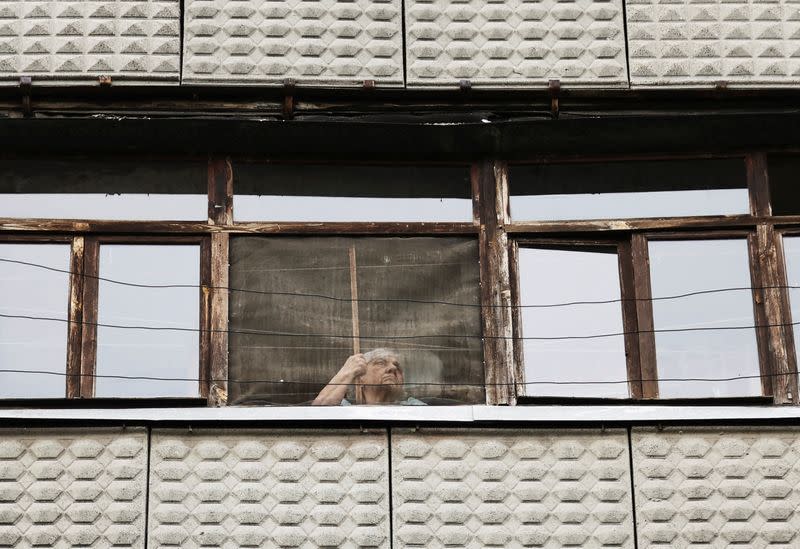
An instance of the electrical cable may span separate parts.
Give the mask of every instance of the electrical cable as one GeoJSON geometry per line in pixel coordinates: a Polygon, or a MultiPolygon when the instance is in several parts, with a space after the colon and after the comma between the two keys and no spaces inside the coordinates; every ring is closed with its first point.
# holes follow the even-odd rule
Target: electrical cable
{"type": "Polygon", "coordinates": [[[631,335],[667,333],[742,330],[797,326],[800,322],[736,326],[713,326],[624,331],[618,332],[583,335],[555,336],[500,336],[459,334],[426,334],[370,336],[366,335],[302,333],[258,330],[198,328],[155,326],[122,325],[83,321],[73,321],[62,318],[0,313],[0,318],[69,323],[106,328],[154,331],[166,331],[208,333],[217,333],[245,335],[289,337],[305,337],[352,340],[353,339],[387,341],[425,339],[455,339],[557,341],[598,339],[631,335]]]}
{"type": "MultiPolygon", "coordinates": [[[[671,378],[616,380],[574,381],[544,381],[510,382],[505,383],[495,382],[472,383],[456,382],[413,382],[370,384],[358,384],[367,387],[405,386],[422,387],[473,387],[478,388],[544,385],[614,385],[631,383],[666,382],[728,382],[749,379],[759,379],[793,375],[797,372],[788,372],[714,378],[671,378]]],[[[262,379],[258,380],[238,380],[206,378],[176,378],[152,376],[129,376],[123,375],[56,372],[43,370],[0,369],[0,373],[31,374],[37,374],[77,378],[91,378],[114,379],[137,381],[184,382],[243,384],[305,385],[316,386],[322,385],[337,386],[353,386],[353,383],[335,383],[262,379]]]]}
{"type": "Polygon", "coordinates": [[[566,302],[516,305],[484,305],[477,303],[463,303],[440,300],[428,300],[405,298],[362,298],[340,297],[315,293],[282,292],[218,286],[187,284],[148,284],[128,282],[82,273],[75,273],[69,270],[30,262],[0,257],[0,262],[27,266],[65,274],[77,276],[129,287],[148,289],[205,289],[238,293],[273,296],[323,299],[332,301],[350,303],[354,301],[363,302],[391,303],[396,302],[474,308],[501,308],[524,309],[553,308],[588,305],[601,305],[628,302],[649,301],[653,302],[680,299],[704,295],[737,291],[746,291],[778,289],[800,289],[798,285],[753,286],[728,287],[693,291],[679,294],[646,298],[624,297],[601,300],[581,300],[566,302]]]}

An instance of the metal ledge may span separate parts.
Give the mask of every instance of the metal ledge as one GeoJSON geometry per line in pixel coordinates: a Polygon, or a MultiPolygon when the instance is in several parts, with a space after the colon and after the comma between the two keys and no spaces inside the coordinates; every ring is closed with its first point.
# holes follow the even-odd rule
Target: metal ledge
{"type": "Polygon", "coordinates": [[[748,406],[608,406],[528,406],[506,407],[481,406],[427,407],[358,407],[267,407],[110,409],[0,409],[0,420],[20,423],[25,421],[143,423],[223,423],[332,422],[443,423],[476,424],[487,423],[582,424],[599,425],[612,423],[621,424],[684,422],[753,422],[800,420],[800,407],[748,406]]]}

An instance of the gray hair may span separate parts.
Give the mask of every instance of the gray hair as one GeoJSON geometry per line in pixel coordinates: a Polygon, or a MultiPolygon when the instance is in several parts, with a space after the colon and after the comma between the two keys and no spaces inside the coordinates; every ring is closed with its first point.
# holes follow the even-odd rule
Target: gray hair
{"type": "Polygon", "coordinates": [[[391,358],[399,358],[398,354],[390,349],[384,348],[377,348],[363,354],[364,358],[368,364],[381,360],[388,360],[391,358]]]}

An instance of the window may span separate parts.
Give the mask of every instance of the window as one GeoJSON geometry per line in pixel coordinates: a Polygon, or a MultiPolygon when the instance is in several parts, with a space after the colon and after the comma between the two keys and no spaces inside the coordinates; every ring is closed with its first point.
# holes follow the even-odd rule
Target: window
{"type": "Polygon", "coordinates": [[[717,159],[653,160],[515,165],[510,168],[511,216],[516,221],[644,218],[653,217],[747,214],[749,210],[747,185],[742,157],[717,159]]]}
{"type": "Polygon", "coordinates": [[[65,394],[65,380],[67,356],[67,328],[70,279],[68,274],[70,263],[70,246],[66,244],[22,243],[1,243],[0,249],[0,309],[0,369],[9,371],[0,372],[0,398],[63,398],[65,394]],[[32,264],[42,264],[43,268],[35,268],[32,264]]]}
{"type": "Polygon", "coordinates": [[[660,397],[744,396],[760,394],[761,388],[755,330],[755,324],[746,239],[721,240],[657,241],[649,242],[649,252],[659,389],[660,397]],[[704,379],[741,378],[732,381],[694,382],[666,381],[670,379],[704,379]]]}
{"type": "Polygon", "coordinates": [[[208,209],[206,163],[201,160],[183,160],[155,158],[105,157],[91,158],[69,157],[62,158],[16,157],[3,159],[0,168],[0,218],[36,218],[126,220],[206,220],[208,209]]]}
{"type": "Polygon", "coordinates": [[[230,158],[97,157],[7,158],[0,170],[0,300],[0,398],[171,398],[231,405],[278,405],[380,403],[443,405],[469,403],[512,404],[517,396],[536,401],[597,398],[609,400],[726,398],[793,403],[798,399],[795,343],[800,229],[793,204],[797,154],[752,152],[718,157],[558,159],[508,166],[501,160],[459,164],[302,163],[230,158]],[[383,401],[365,398],[365,385],[352,377],[332,399],[326,392],[349,357],[374,351],[385,353],[375,361],[404,384],[383,401]]]}
{"type": "Polygon", "coordinates": [[[200,248],[196,245],[155,245],[101,244],[99,254],[98,316],[95,397],[130,397],[199,396],[198,372],[200,339],[200,282],[199,278],[200,248]],[[136,328],[120,328],[115,326],[140,327],[136,328]],[[154,379],[129,379],[137,377],[154,379]],[[159,378],[174,378],[170,381],[159,378]]]}
{"type": "Polygon", "coordinates": [[[483,375],[480,316],[478,252],[476,239],[441,237],[367,237],[357,238],[316,236],[312,237],[238,237],[231,240],[231,287],[238,289],[230,295],[230,398],[233,403],[297,404],[311,401],[352,354],[382,348],[396,352],[404,372],[407,395],[430,404],[482,402],[483,375]]]}
{"type": "Polygon", "coordinates": [[[249,163],[242,162],[235,165],[235,204],[234,213],[236,221],[334,222],[471,222],[473,218],[469,170],[462,166],[422,166],[313,165],[249,163]]]}
{"type": "Polygon", "coordinates": [[[628,397],[625,346],[624,342],[618,256],[616,247],[612,245],[561,249],[530,247],[519,248],[520,299],[526,390],[526,395],[604,397],[628,397]],[[623,380],[616,384],[579,384],[583,381],[606,383],[613,380],[623,380]]]}
{"type": "Polygon", "coordinates": [[[789,157],[770,156],[770,169],[775,168],[776,178],[767,177],[766,155],[750,154],[744,162],[738,158],[560,163],[514,166],[509,169],[510,208],[515,220],[505,228],[515,239],[517,262],[511,266],[517,277],[517,361],[524,395],[682,399],[773,396],[776,400],[792,401],[797,393],[794,351],[784,334],[796,333],[781,300],[793,296],[797,253],[792,228],[786,228],[783,243],[789,290],[781,280],[779,239],[768,217],[770,189],[775,213],[791,213],[776,206],[776,199],[791,202],[789,157]],[[722,219],[686,216],[736,214],[722,219]]]}

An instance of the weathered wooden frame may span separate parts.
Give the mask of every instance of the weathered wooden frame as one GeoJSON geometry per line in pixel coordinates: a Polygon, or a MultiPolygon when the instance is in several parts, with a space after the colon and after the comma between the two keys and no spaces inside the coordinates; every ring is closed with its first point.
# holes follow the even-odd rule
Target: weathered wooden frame
{"type": "MultiPolygon", "coordinates": [[[[623,298],[623,323],[625,331],[638,334],[625,340],[630,395],[634,398],[658,399],[658,389],[649,274],[647,242],[654,239],[722,238],[747,235],[763,394],[772,396],[776,404],[798,403],[797,363],[782,243],[783,236],[800,232],[800,215],[772,216],[766,152],[736,152],[726,153],[622,155],[605,156],[531,155],[531,162],[582,162],[734,157],[744,159],[751,212],[737,215],[611,220],[578,220],[513,223],[509,214],[508,164],[500,159],[486,159],[471,164],[473,221],[456,223],[424,222],[336,222],[314,223],[233,222],[235,164],[226,156],[208,156],[208,218],[207,222],[0,219],[0,242],[65,242],[72,246],[66,388],[67,398],[92,397],[96,349],[97,293],[97,256],[100,243],[201,243],[201,302],[200,394],[213,405],[225,405],[228,376],[228,318],[229,248],[231,236],[248,234],[448,235],[474,236],[479,240],[481,284],[482,323],[487,404],[514,404],[523,391],[523,358],[518,338],[521,334],[518,305],[519,283],[517,247],[536,242],[615,242],[620,260],[620,282],[623,298]]],[[[468,165],[450,161],[441,164],[468,165]]]]}
{"type": "MultiPolygon", "coordinates": [[[[626,351],[630,394],[632,398],[658,399],[658,389],[648,249],[647,241],[663,239],[677,240],[735,238],[747,238],[762,391],[763,395],[772,397],[775,404],[796,404],[798,391],[797,362],[788,297],[782,235],[789,234],[800,220],[798,216],[772,217],[766,152],[753,152],[742,154],[712,155],[640,156],[635,159],[744,157],[750,214],[725,216],[557,221],[510,223],[506,231],[513,236],[512,249],[530,243],[552,243],[579,242],[587,233],[611,243],[616,238],[621,240],[619,245],[624,331],[637,336],[626,336],[626,351]]],[[[514,353],[517,376],[523,373],[521,345],[517,340],[514,353]]],[[[514,333],[520,336],[519,315],[514,314],[514,333]]],[[[569,159],[578,162],[597,161],[603,158],[569,159]]],[[[519,293],[517,284],[514,304],[519,306],[519,293]]],[[[564,158],[543,160],[565,162],[564,158]]]]}

